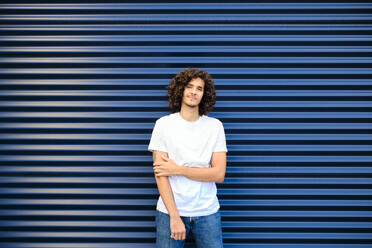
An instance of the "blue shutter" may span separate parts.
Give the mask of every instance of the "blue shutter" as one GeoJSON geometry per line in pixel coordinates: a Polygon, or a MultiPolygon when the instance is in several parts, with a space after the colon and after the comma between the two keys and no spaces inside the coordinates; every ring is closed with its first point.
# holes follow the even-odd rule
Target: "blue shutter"
{"type": "Polygon", "coordinates": [[[372,100],[372,3],[338,1],[284,1],[183,3],[179,2],[105,3],[50,1],[2,1],[0,12],[1,137],[0,196],[0,247],[133,248],[154,247],[155,235],[154,214],[158,194],[152,171],[152,159],[147,147],[155,120],[169,113],[165,87],[176,73],[186,67],[195,67],[207,70],[214,77],[217,90],[217,103],[211,116],[217,117],[224,123],[229,151],[225,183],[218,184],[225,248],[259,248],[372,248],[372,100]]]}

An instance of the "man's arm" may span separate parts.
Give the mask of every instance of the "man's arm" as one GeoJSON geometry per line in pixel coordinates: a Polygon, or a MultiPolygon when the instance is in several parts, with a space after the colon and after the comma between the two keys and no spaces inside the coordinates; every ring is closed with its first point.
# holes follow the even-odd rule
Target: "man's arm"
{"type": "Polygon", "coordinates": [[[162,157],[164,161],[158,161],[154,163],[154,171],[156,176],[161,177],[165,177],[173,175],[181,175],[193,180],[199,181],[216,182],[223,182],[224,180],[226,169],[226,152],[213,152],[211,159],[211,168],[195,168],[177,165],[174,161],[166,157],[162,157]]]}
{"type": "MultiPolygon", "coordinates": [[[[186,236],[186,232],[184,224],[181,219],[177,210],[173,195],[172,189],[167,176],[165,178],[164,176],[160,177],[155,174],[155,179],[157,184],[158,190],[165,205],[168,211],[170,218],[170,222],[171,238],[178,240],[184,240],[186,236]]],[[[165,161],[161,158],[163,157],[168,158],[168,154],[164,152],[158,151],[153,151],[153,159],[154,163],[165,161]]]]}

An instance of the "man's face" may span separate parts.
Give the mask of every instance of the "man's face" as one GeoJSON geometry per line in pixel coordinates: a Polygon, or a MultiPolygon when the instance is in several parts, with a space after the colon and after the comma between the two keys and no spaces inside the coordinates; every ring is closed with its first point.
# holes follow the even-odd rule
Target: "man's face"
{"type": "Polygon", "coordinates": [[[183,94],[182,104],[184,104],[190,107],[195,107],[199,105],[202,99],[204,91],[204,81],[200,78],[194,78],[185,86],[183,94]]]}

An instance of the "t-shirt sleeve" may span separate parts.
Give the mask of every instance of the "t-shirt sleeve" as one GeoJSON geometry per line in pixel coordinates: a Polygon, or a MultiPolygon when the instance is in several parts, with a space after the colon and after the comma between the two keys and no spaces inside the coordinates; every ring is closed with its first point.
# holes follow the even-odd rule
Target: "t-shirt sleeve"
{"type": "Polygon", "coordinates": [[[164,152],[168,152],[166,148],[166,145],[164,139],[164,134],[162,126],[160,121],[158,120],[157,120],[154,127],[150,141],[148,148],[148,150],[152,152],[153,151],[155,150],[164,152]]]}
{"type": "Polygon", "coordinates": [[[213,152],[225,152],[229,151],[227,150],[225,134],[223,125],[220,121],[219,124],[219,128],[218,132],[217,139],[215,146],[213,150],[213,152]]]}

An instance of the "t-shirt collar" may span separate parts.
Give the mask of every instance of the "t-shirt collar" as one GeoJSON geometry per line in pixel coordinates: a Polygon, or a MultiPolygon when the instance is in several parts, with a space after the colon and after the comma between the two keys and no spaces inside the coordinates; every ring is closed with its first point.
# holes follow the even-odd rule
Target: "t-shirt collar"
{"type": "Polygon", "coordinates": [[[188,121],[183,118],[180,114],[180,112],[177,112],[177,116],[181,121],[187,125],[195,125],[200,122],[200,121],[202,117],[203,116],[199,116],[198,120],[197,120],[193,122],[188,121]]]}

